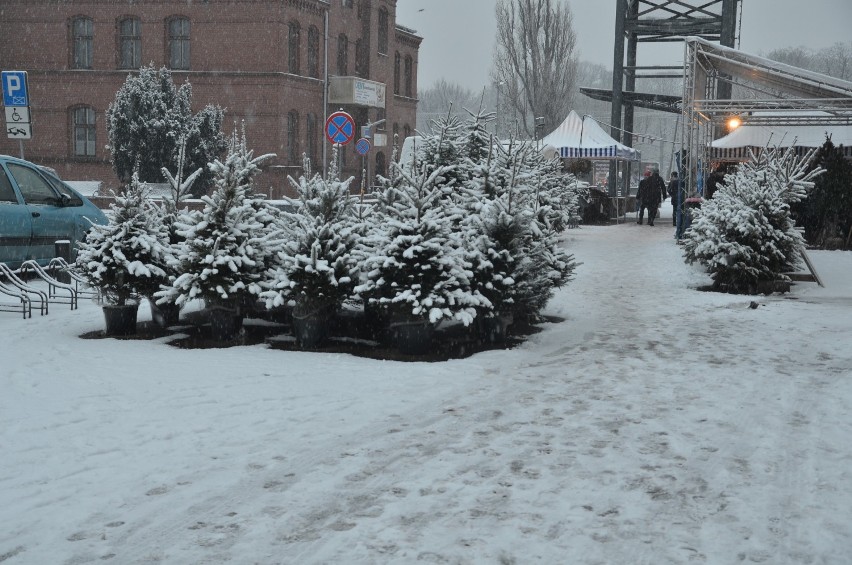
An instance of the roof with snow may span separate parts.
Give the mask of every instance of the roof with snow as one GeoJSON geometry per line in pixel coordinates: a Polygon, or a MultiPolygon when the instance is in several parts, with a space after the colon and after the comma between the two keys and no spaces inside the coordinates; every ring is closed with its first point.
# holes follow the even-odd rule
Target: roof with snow
{"type": "Polygon", "coordinates": [[[561,157],[595,159],[614,159],[637,160],[641,158],[640,152],[618,142],[606,133],[594,119],[585,119],[572,110],[561,124],[552,132],[541,140],[544,145],[550,145],[557,149],[561,157]]]}
{"type": "MultiPolygon", "coordinates": [[[[833,124],[825,125],[801,124],[787,124],[771,125],[767,123],[759,123],[753,124],[745,123],[729,134],[712,142],[712,157],[722,159],[747,159],[748,148],[783,147],[794,147],[811,148],[823,146],[828,135],[836,146],[844,145],[844,154],[852,155],[852,125],[833,124]]],[[[782,119],[788,112],[754,112],[754,116],[760,118],[773,118],[782,119]]],[[[811,116],[818,119],[820,115],[831,116],[825,112],[808,112],[811,116]]]]}

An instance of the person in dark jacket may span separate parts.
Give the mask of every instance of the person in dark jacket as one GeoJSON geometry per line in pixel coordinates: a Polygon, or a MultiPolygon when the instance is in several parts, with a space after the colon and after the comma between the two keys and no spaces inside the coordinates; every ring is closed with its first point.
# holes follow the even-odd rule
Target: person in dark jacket
{"type": "Polygon", "coordinates": [[[646,175],[644,179],[640,181],[637,193],[637,199],[640,203],[639,218],[637,222],[640,226],[643,222],[644,211],[647,207],[648,211],[648,225],[653,226],[657,211],[661,203],[666,197],[666,186],[657,169],[654,169],[650,175],[646,175]]]}
{"type": "Polygon", "coordinates": [[[673,226],[676,225],[678,201],[678,192],[680,188],[679,180],[677,171],[672,171],[670,180],[667,189],[667,193],[671,200],[673,210],[672,219],[673,226]]]}

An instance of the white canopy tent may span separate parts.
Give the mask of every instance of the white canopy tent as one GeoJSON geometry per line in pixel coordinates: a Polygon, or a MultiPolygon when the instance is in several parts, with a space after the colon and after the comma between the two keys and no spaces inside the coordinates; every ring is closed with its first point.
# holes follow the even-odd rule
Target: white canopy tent
{"type": "MultiPolygon", "coordinates": [[[[832,124],[828,125],[792,124],[780,125],[765,123],[750,124],[746,123],[727,135],[711,142],[711,158],[719,160],[746,160],[749,148],[758,150],[767,147],[796,147],[804,150],[822,146],[826,140],[826,136],[830,136],[835,146],[843,146],[845,156],[852,156],[852,125],[832,124]]],[[[759,118],[770,117],[780,118],[788,112],[755,112],[754,116],[759,118]]],[[[825,112],[808,112],[810,116],[829,115],[825,112]]]]}
{"type": "Polygon", "coordinates": [[[640,152],[618,142],[607,134],[595,120],[582,118],[573,109],[561,124],[552,132],[541,140],[544,144],[554,146],[562,158],[609,159],[638,161],[641,157],[640,152]]]}

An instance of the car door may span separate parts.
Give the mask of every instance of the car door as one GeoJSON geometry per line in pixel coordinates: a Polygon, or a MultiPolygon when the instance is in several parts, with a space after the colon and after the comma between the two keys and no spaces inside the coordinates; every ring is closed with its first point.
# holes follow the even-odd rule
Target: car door
{"type": "Polygon", "coordinates": [[[55,256],[55,242],[59,240],[68,240],[73,241],[75,232],[75,216],[69,213],[61,204],[60,196],[36,168],[17,163],[7,162],[7,167],[30,213],[32,225],[32,235],[30,240],[28,253],[31,258],[44,262],[55,256]]]}
{"type": "Polygon", "coordinates": [[[32,220],[30,210],[17,195],[5,170],[0,163],[0,261],[5,263],[12,268],[17,268],[21,262],[28,258],[28,249],[32,233],[32,220]]]}

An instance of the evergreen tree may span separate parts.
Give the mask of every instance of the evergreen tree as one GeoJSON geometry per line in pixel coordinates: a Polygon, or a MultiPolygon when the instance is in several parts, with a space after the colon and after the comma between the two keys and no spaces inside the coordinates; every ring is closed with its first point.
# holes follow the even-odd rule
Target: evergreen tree
{"type": "Polygon", "coordinates": [[[434,323],[444,320],[457,320],[467,325],[476,317],[476,309],[486,303],[486,299],[479,293],[471,289],[470,281],[472,272],[461,251],[462,244],[459,233],[453,230],[453,226],[458,224],[462,212],[446,195],[442,182],[451,171],[448,167],[437,167],[428,173],[429,166],[423,163],[413,173],[394,163],[399,180],[398,186],[386,186],[378,195],[379,207],[384,213],[383,228],[375,232],[373,246],[375,255],[368,258],[364,267],[366,281],[355,289],[365,300],[382,308],[393,318],[400,320],[422,320],[434,323]]]}
{"type": "Polygon", "coordinates": [[[106,115],[108,138],[114,171],[122,182],[128,182],[135,170],[145,182],[162,182],[162,167],[174,170],[179,140],[185,139],[189,148],[182,172],[185,176],[200,168],[205,169],[195,186],[199,193],[204,193],[209,185],[212,172],[206,172],[206,165],[221,155],[226,146],[221,127],[224,113],[221,108],[209,105],[194,116],[191,109],[192,89],[188,82],[176,88],[169,70],[163,67],[158,71],[151,67],[142,67],[137,75],[129,75],[108,109],[106,115]]]}
{"type": "Polygon", "coordinates": [[[817,153],[814,163],[826,171],[816,179],[814,187],[805,200],[794,207],[797,217],[797,221],[805,227],[805,235],[810,244],[824,247],[827,239],[836,238],[849,239],[852,232],[852,163],[843,156],[843,146],[835,146],[829,137],[817,153]]]}
{"type": "Polygon", "coordinates": [[[698,262],[705,265],[713,278],[715,287],[738,293],[755,294],[759,292],[763,281],[790,282],[785,273],[797,266],[805,241],[795,226],[790,211],[791,204],[799,202],[814,185],[813,180],[823,171],[819,168],[807,171],[814,152],[800,158],[796,156],[793,148],[783,150],[775,148],[762,151],[732,174],[728,174],[712,199],[705,201],[699,209],[694,210],[695,218],[685,236],[685,258],[688,263],[698,262]]]}
{"type": "Polygon", "coordinates": [[[111,219],[108,225],[93,225],[80,247],[75,266],[90,285],[100,290],[105,301],[111,305],[120,305],[137,302],[140,296],[151,296],[167,279],[166,272],[159,266],[169,261],[168,232],[161,222],[158,212],[147,197],[147,188],[134,173],[130,183],[123,192],[115,196],[115,201],[111,206],[111,219]]]}
{"type": "Polygon", "coordinates": [[[311,175],[311,161],[305,157],[304,164],[305,173],[298,181],[289,178],[299,198],[292,202],[296,207],[295,212],[283,214],[283,218],[288,227],[285,243],[277,255],[277,261],[268,273],[267,291],[262,294],[269,308],[285,305],[288,300],[294,300],[298,311],[336,310],[350,296],[357,281],[357,270],[352,253],[359,239],[354,229],[356,219],[353,214],[353,203],[349,190],[353,177],[341,182],[337,168],[337,149],[334,148],[329,180],[323,179],[319,174],[311,175]]]}
{"type": "Polygon", "coordinates": [[[177,259],[181,275],[176,278],[170,288],[157,295],[180,306],[191,299],[203,299],[209,306],[218,304],[239,308],[260,295],[265,275],[279,244],[276,211],[261,198],[254,195],[254,178],[260,171],[259,164],[273,156],[269,154],[257,157],[247,148],[245,133],[239,139],[235,130],[229,142],[228,153],[224,161],[217,160],[210,164],[214,177],[215,188],[211,196],[201,197],[205,204],[203,211],[182,215],[177,234],[185,240],[178,248],[177,259]]]}

